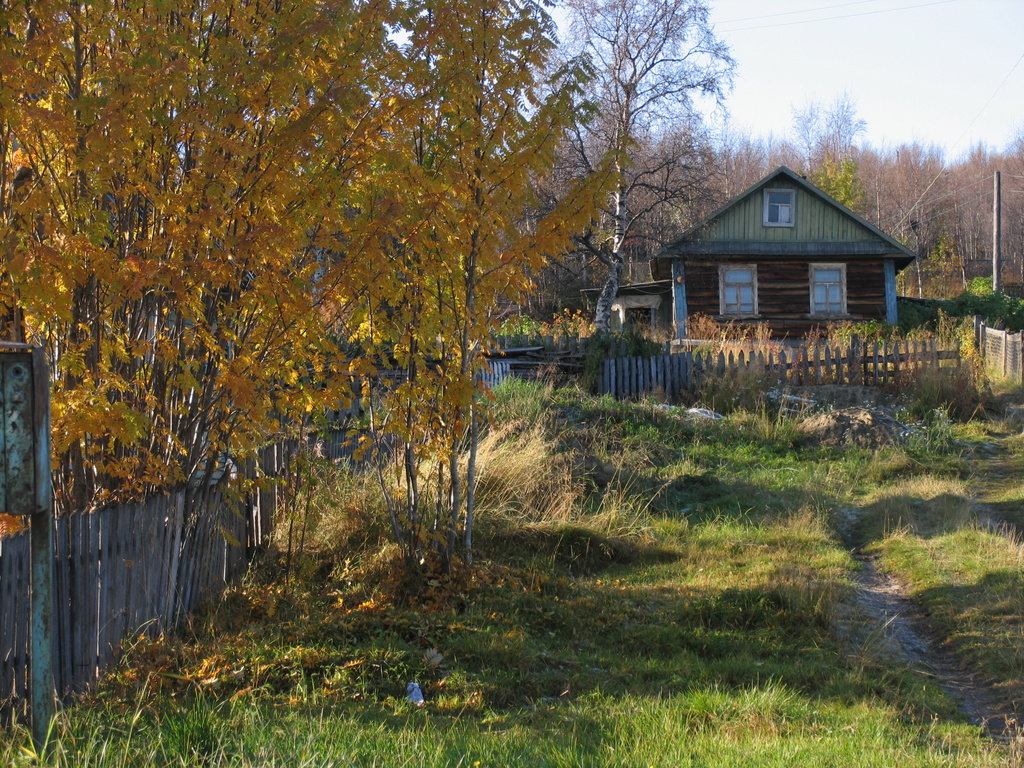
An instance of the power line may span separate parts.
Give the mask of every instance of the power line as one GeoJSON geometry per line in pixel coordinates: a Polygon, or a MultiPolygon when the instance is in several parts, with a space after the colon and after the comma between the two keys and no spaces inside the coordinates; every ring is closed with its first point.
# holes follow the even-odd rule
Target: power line
{"type": "MultiPolygon", "coordinates": [[[[962,139],[966,136],[975,123],[988,107],[1002,88],[1006,83],[1020,64],[1024,59],[1024,53],[1022,53],[987,100],[974,116],[968,125],[954,143],[953,146],[958,145],[962,139]]],[[[897,228],[902,225],[938,179],[944,171],[940,170],[911,207],[898,224],[897,228]]]]}
{"type": "Polygon", "coordinates": [[[737,23],[756,20],[783,16],[817,12],[836,8],[880,2],[882,0],[855,0],[852,2],[847,2],[824,6],[799,10],[744,17],[719,21],[718,23],[723,24],[737,23]]]}
{"type": "Polygon", "coordinates": [[[982,183],[990,181],[990,177],[983,177],[975,181],[961,186],[944,194],[934,198],[930,198],[927,202],[929,204],[934,204],[949,197],[953,196],[957,193],[963,190],[968,189],[982,183]]]}
{"type": "Polygon", "coordinates": [[[765,29],[811,23],[845,19],[929,7],[952,3],[961,0],[935,0],[931,2],[923,3],[895,8],[880,9],[858,13],[846,14],[810,19],[799,20],[721,30],[717,30],[724,34],[730,34],[735,32],[765,29]]]}
{"type": "MultiPolygon", "coordinates": [[[[912,219],[912,221],[917,221],[919,225],[929,223],[957,210],[962,204],[966,204],[987,196],[989,192],[985,191],[959,201],[957,201],[953,206],[949,206],[937,212],[931,212],[929,216],[918,219],[912,219]]],[[[1008,192],[1024,193],[1024,189],[1001,190],[1004,194],[1008,192]]]]}
{"type": "MultiPolygon", "coordinates": [[[[917,221],[919,225],[931,222],[951,212],[957,210],[961,205],[972,202],[988,195],[987,191],[983,191],[962,200],[956,201],[953,206],[948,206],[936,212],[932,211],[929,216],[917,219],[911,219],[912,222],[917,221]]],[[[899,228],[903,221],[895,227],[899,228]]],[[[905,215],[904,221],[907,219],[905,215]]]]}

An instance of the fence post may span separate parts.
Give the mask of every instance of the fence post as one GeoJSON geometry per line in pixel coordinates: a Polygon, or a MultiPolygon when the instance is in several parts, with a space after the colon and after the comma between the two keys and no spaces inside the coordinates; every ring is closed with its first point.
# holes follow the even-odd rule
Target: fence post
{"type": "Polygon", "coordinates": [[[859,335],[853,334],[851,338],[850,354],[851,360],[851,372],[854,384],[861,385],[864,383],[861,341],[859,335]]]}
{"type": "Polygon", "coordinates": [[[34,477],[35,493],[34,506],[30,517],[31,555],[31,645],[30,693],[32,720],[32,736],[37,750],[41,751],[45,746],[55,711],[55,681],[53,673],[53,625],[56,603],[53,592],[53,574],[55,563],[53,544],[53,494],[50,457],[50,393],[48,368],[42,347],[32,348],[33,425],[35,434],[34,477]]]}
{"type": "Polygon", "coordinates": [[[1001,333],[1002,367],[1002,374],[1005,379],[1007,374],[1008,352],[1008,344],[1007,331],[1003,330],[1001,333]]]}

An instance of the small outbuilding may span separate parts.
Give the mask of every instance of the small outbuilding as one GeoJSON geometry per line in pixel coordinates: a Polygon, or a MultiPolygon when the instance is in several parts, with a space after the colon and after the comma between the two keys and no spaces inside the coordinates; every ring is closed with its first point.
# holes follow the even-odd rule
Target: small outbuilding
{"type": "Polygon", "coordinates": [[[666,246],[651,262],[655,280],[672,280],[672,327],[676,338],[687,338],[687,320],[697,312],[722,322],[767,323],[774,338],[799,338],[812,328],[840,321],[897,321],[896,274],[914,261],[916,254],[788,168],[780,167],[666,246]]]}
{"type": "MultiPolygon", "coordinates": [[[[616,330],[628,327],[657,334],[673,328],[672,282],[668,279],[654,281],[621,285],[611,306],[611,327],[616,330]]],[[[591,288],[580,291],[591,306],[595,304],[602,288],[591,288]]]]}

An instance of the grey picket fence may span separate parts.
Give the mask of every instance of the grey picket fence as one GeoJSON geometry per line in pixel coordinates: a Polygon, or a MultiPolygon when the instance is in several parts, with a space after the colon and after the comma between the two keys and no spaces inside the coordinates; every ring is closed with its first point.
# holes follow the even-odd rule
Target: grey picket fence
{"type": "Polygon", "coordinates": [[[850,385],[862,384],[881,385],[892,383],[928,367],[937,367],[947,362],[958,366],[961,359],[959,349],[941,349],[934,338],[901,342],[875,342],[864,344],[856,342],[845,348],[816,345],[787,349],[711,353],[698,350],[689,350],[649,357],[610,358],[604,361],[598,392],[624,399],[660,394],[670,400],[678,400],[684,392],[693,393],[705,377],[735,377],[744,372],[784,384],[803,386],[827,384],[850,385]]]}
{"type": "MultiPolygon", "coordinates": [[[[65,516],[54,521],[55,644],[54,675],[58,693],[64,697],[83,690],[117,659],[125,643],[141,635],[155,636],[175,629],[189,612],[243,576],[253,554],[270,535],[279,501],[278,488],[272,484],[259,484],[246,498],[234,498],[215,488],[202,493],[187,488],[138,502],[113,506],[91,512],[65,516]]],[[[29,541],[27,532],[0,538],[0,713],[6,718],[23,716],[27,705],[29,657],[29,541]]],[[[282,473],[297,443],[283,443],[266,448],[242,470],[269,477],[282,473]]]]}

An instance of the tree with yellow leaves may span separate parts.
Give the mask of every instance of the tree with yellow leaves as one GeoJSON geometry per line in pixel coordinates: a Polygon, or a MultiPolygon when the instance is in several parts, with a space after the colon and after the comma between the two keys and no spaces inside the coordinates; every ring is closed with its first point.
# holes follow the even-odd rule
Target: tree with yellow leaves
{"type": "Polygon", "coordinates": [[[337,404],[351,392],[351,377],[397,365],[406,375],[375,412],[376,427],[403,446],[397,486],[386,481],[394,533],[411,568],[472,560],[475,458],[481,391],[476,382],[497,299],[527,290],[528,274],[590,220],[595,193],[585,179],[552,211],[526,228],[522,222],[534,179],[548,170],[579,95],[580,74],[566,69],[549,84],[539,76],[553,49],[554,25],[539,2],[483,0],[389,2],[385,0],[39,0],[30,4],[0,0],[0,240],[5,258],[0,294],[10,329],[47,348],[56,373],[53,406],[59,506],[64,511],[84,509],[187,482],[206,488],[230,457],[246,456],[282,423],[337,404]]]}
{"type": "MultiPolygon", "coordinates": [[[[573,103],[579,99],[584,73],[566,68],[547,81],[540,76],[554,51],[554,24],[540,3],[523,0],[413,1],[408,41],[403,49],[410,66],[410,87],[423,105],[417,124],[402,136],[394,163],[408,179],[395,221],[394,244],[379,278],[395,288],[377,287],[368,293],[366,317],[371,336],[384,344],[406,376],[388,397],[382,422],[375,425],[401,437],[402,460],[397,469],[399,490],[387,492],[393,532],[411,569],[451,568],[456,557],[471,564],[476,476],[476,440],[481,421],[480,388],[475,382],[494,326],[493,314],[500,296],[518,296],[530,286],[529,275],[551,256],[566,250],[572,236],[592,215],[599,173],[576,185],[556,208],[527,229],[523,214],[533,202],[533,180],[551,170],[555,150],[573,121],[573,103]]],[[[382,477],[385,491],[397,485],[382,477]]]]}
{"type": "Polygon", "coordinates": [[[5,2],[0,5],[0,236],[5,261],[0,292],[12,330],[46,346],[56,374],[53,415],[59,509],[83,509],[187,481],[205,485],[227,455],[251,449],[279,419],[294,418],[318,404],[306,386],[310,371],[329,372],[338,354],[324,328],[360,296],[373,265],[372,233],[381,223],[358,214],[387,131],[401,125],[403,104],[390,95],[400,58],[386,31],[397,10],[382,0],[122,0],[5,2]],[[360,258],[324,259],[342,241],[360,258]]]}

